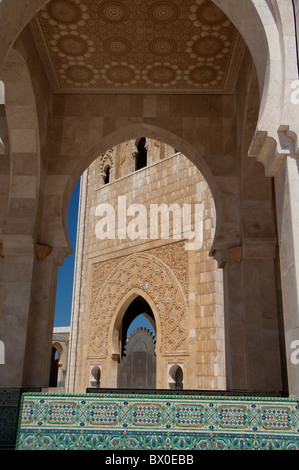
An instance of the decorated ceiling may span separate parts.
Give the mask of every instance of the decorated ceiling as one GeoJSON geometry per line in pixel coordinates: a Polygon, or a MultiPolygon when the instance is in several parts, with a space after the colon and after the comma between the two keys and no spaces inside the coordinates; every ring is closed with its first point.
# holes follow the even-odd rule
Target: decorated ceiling
{"type": "Polygon", "coordinates": [[[146,92],[150,91],[176,93],[229,93],[233,91],[238,68],[245,48],[244,43],[238,32],[222,11],[209,0],[52,0],[31,20],[30,27],[50,82],[55,92],[146,92]]]}

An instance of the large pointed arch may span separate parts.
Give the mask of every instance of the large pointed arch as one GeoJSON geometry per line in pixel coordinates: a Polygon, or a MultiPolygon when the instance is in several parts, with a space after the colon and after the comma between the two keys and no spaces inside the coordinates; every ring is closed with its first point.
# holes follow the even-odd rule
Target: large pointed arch
{"type": "Polygon", "coordinates": [[[89,345],[95,355],[106,356],[110,351],[110,354],[119,354],[118,347],[118,328],[114,325],[120,325],[123,314],[135,295],[139,292],[150,305],[156,320],[158,341],[157,346],[161,353],[172,354],[186,352],[188,348],[188,335],[186,319],[188,313],[187,304],[181,286],[168,266],[163,262],[154,256],[146,253],[140,253],[130,256],[122,261],[107,278],[97,297],[91,316],[90,325],[89,345]],[[110,343],[112,350],[108,351],[110,343]]]}
{"type": "MultiPolygon", "coordinates": [[[[223,202],[219,193],[217,181],[205,159],[205,143],[203,142],[201,146],[195,148],[191,143],[180,135],[162,126],[141,122],[139,117],[136,122],[122,125],[114,132],[105,132],[99,140],[98,135],[102,131],[99,129],[96,140],[86,142],[90,144],[89,148],[81,155],[70,156],[68,160],[68,165],[70,165],[70,174],[56,175],[47,175],[46,186],[50,188],[54,181],[57,188],[60,199],[56,204],[60,209],[53,214],[45,210],[43,219],[41,225],[41,238],[46,245],[64,250],[65,255],[70,254],[70,245],[67,224],[68,210],[71,197],[74,189],[78,181],[87,168],[101,155],[105,153],[110,149],[121,143],[129,140],[133,140],[139,135],[146,135],[148,138],[157,140],[177,149],[191,161],[200,171],[207,182],[213,197],[216,213],[216,222],[215,239],[216,241],[218,227],[221,226],[221,219],[223,212],[222,208],[223,202]]],[[[49,196],[45,193],[43,205],[46,209],[51,203],[52,193],[50,191],[49,196]]],[[[211,253],[215,248],[211,246],[211,253]]]]}

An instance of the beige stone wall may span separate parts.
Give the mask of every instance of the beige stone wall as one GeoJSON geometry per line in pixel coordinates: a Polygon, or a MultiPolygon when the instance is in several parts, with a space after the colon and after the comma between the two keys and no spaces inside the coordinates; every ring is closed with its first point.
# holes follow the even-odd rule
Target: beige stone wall
{"type": "MultiPolygon", "coordinates": [[[[143,296],[152,307],[157,327],[157,388],[168,388],[168,365],[175,363],[183,364],[184,376],[184,388],[195,389],[225,389],[224,328],[222,271],[218,270],[216,261],[211,258],[209,252],[212,245],[215,228],[215,209],[211,193],[202,175],[186,157],[179,153],[174,154],[174,149],[156,141],[148,141],[148,167],[132,173],[132,151],[135,141],[130,141],[110,151],[116,166],[115,171],[124,176],[107,185],[103,185],[100,178],[103,156],[96,160],[88,169],[84,227],[82,252],[77,254],[77,264],[82,266],[82,272],[77,323],[78,339],[77,347],[72,340],[72,365],[76,364],[76,370],[71,371],[74,391],[82,393],[88,386],[91,367],[98,364],[102,369],[101,386],[116,387],[118,347],[118,331],[125,308],[137,294],[143,296]],[[184,236],[179,239],[160,239],[150,239],[149,234],[145,240],[133,240],[129,239],[99,240],[96,235],[96,206],[107,202],[117,209],[120,196],[126,196],[127,208],[134,204],[143,204],[150,218],[150,204],[177,204],[181,207],[189,203],[193,213],[197,204],[202,204],[203,216],[203,243],[200,249],[186,250],[184,236]],[[166,303],[167,294],[172,301],[165,308],[158,303],[166,303]],[[171,317],[173,321],[172,327],[167,327],[171,317]],[[167,283],[173,291],[167,292],[167,283]]],[[[128,224],[135,217],[127,217],[128,224]]]]}

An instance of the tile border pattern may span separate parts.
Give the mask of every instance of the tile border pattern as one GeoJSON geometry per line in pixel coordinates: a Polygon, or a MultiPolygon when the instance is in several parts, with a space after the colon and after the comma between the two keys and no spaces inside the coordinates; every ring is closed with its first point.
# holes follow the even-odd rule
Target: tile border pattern
{"type": "Polygon", "coordinates": [[[297,401],[289,398],[274,398],[213,396],[130,394],[97,394],[67,395],[40,393],[25,393],[22,398],[17,441],[17,449],[22,450],[76,450],[155,450],[159,449],[176,450],[209,450],[213,449],[240,450],[299,450],[299,414],[297,401]]]}

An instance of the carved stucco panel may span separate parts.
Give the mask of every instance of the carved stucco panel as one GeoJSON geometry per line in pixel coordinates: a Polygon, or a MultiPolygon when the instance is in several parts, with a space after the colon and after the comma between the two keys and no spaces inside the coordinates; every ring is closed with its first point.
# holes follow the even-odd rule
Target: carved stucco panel
{"type": "Polygon", "coordinates": [[[161,330],[161,340],[160,353],[165,354],[187,351],[187,331],[186,324],[187,306],[181,286],[173,273],[166,264],[154,256],[142,253],[133,255],[121,260],[105,281],[96,298],[91,312],[89,344],[94,353],[98,355],[107,355],[109,338],[108,337],[109,328],[114,315],[126,294],[135,288],[145,292],[150,298],[155,306],[161,330]]]}
{"type": "MultiPolygon", "coordinates": [[[[186,299],[188,298],[189,288],[189,269],[188,256],[185,249],[185,241],[180,241],[178,242],[147,250],[147,253],[158,258],[163,262],[171,269],[183,290],[184,295],[186,299]]],[[[91,289],[90,309],[92,312],[99,292],[108,276],[109,276],[119,263],[123,263],[124,257],[96,263],[92,264],[91,289]]]]}

